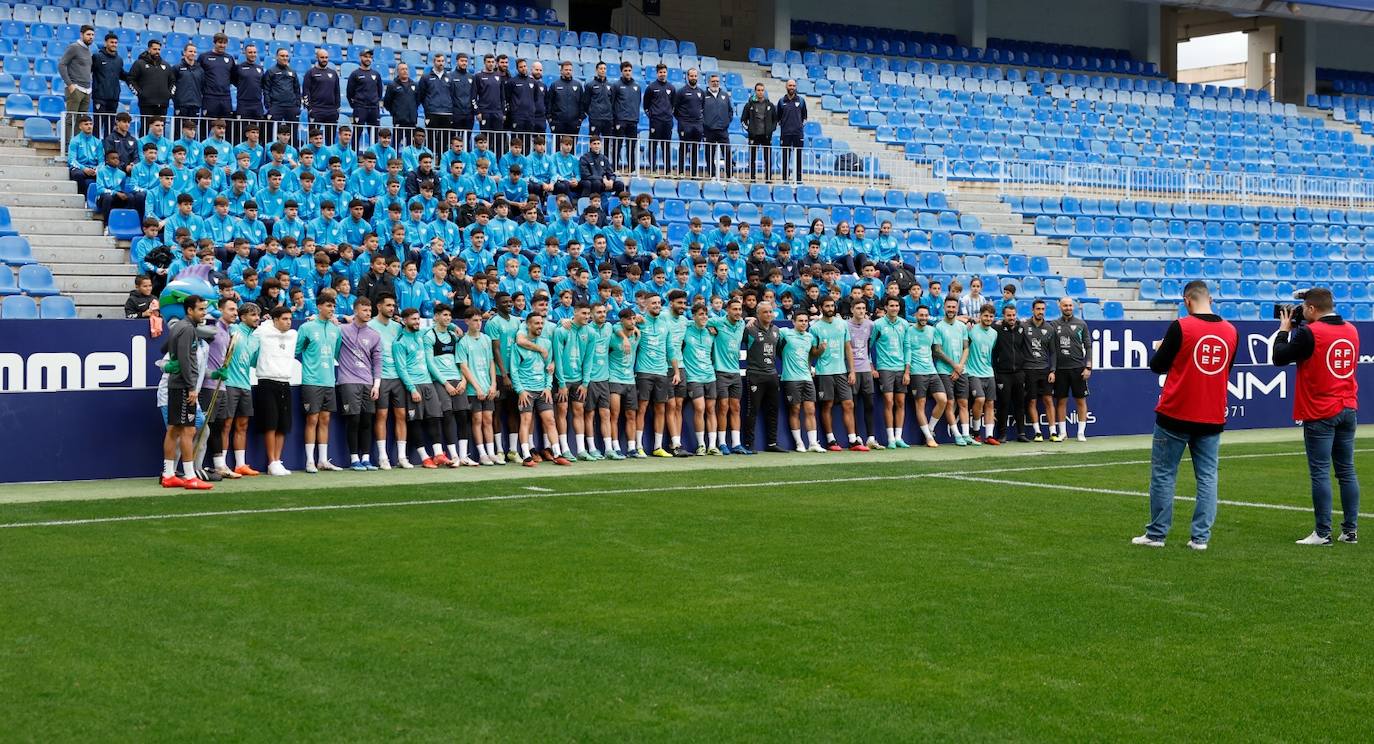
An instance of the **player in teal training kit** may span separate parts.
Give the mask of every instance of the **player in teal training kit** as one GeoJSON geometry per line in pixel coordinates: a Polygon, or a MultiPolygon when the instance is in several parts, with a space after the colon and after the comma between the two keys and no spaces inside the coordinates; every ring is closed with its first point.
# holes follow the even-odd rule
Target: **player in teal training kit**
{"type": "Polygon", "coordinates": [[[503,441],[498,434],[496,441],[498,453],[504,451],[506,462],[518,462],[518,419],[510,371],[515,339],[523,324],[520,318],[511,313],[512,299],[507,293],[499,292],[494,297],[495,313],[484,324],[486,334],[491,337],[495,347],[494,360],[497,365],[499,390],[494,418],[494,426],[498,428],[504,425],[507,438],[505,442],[509,446],[503,449],[503,441]]]}
{"type": "Polygon", "coordinates": [[[235,460],[238,464],[233,471],[242,476],[255,476],[261,474],[248,465],[246,458],[247,432],[249,421],[253,415],[252,390],[250,372],[256,367],[257,355],[260,339],[253,334],[261,318],[261,311],[257,303],[247,302],[238,307],[239,322],[230,327],[234,336],[233,353],[224,363],[227,373],[223,395],[227,395],[226,430],[223,442],[229,443],[228,427],[232,421],[235,460]]]}
{"type": "Polygon", "coordinates": [[[905,413],[905,395],[909,380],[906,353],[906,336],[909,324],[901,316],[902,302],[900,298],[888,297],[884,304],[885,314],[874,321],[868,345],[875,350],[875,366],[879,373],[878,388],[883,397],[888,446],[896,448],[909,448],[902,436],[905,413]]]}
{"type": "Polygon", "coordinates": [[[974,431],[973,444],[999,445],[999,441],[994,438],[996,389],[995,378],[992,366],[992,353],[999,334],[993,327],[994,309],[991,304],[985,304],[979,309],[978,322],[969,331],[969,353],[967,369],[973,406],[971,413],[972,427],[974,431]]]}
{"type": "MultiPolygon", "coordinates": [[[[407,418],[420,425],[422,435],[433,447],[435,452],[442,452],[442,443],[439,431],[443,414],[441,403],[426,362],[425,335],[420,328],[420,314],[415,308],[406,308],[401,315],[401,322],[404,330],[391,348],[397,375],[408,394],[407,418]]],[[[432,469],[439,467],[424,444],[415,448],[420,455],[422,467],[432,469]]],[[[401,449],[398,454],[403,459],[406,453],[401,449]]]]}
{"type": "Polygon", "coordinates": [[[320,470],[334,471],[342,469],[328,460],[328,442],[331,413],[336,409],[335,392],[336,377],[335,366],[342,340],[342,333],[334,318],[336,300],[332,290],[320,295],[317,300],[317,317],[302,324],[298,330],[295,354],[300,360],[302,369],[301,395],[305,414],[304,442],[306,459],[305,472],[316,473],[320,470]],[[315,450],[318,445],[318,460],[315,450]]]}
{"type": "Polygon", "coordinates": [[[407,457],[406,449],[408,394],[397,374],[393,356],[393,347],[403,331],[402,324],[395,318],[397,310],[395,297],[388,293],[380,293],[374,301],[376,316],[367,323],[381,336],[382,364],[382,375],[379,396],[376,402],[375,434],[379,456],[378,467],[383,470],[391,470],[386,437],[386,426],[389,413],[394,420],[398,450],[397,466],[408,469],[413,467],[407,457]]]}
{"type": "Polygon", "coordinates": [[[545,330],[551,337],[555,366],[555,419],[561,451],[570,457],[573,453],[567,437],[567,425],[569,410],[572,415],[572,424],[577,451],[576,459],[583,461],[593,461],[586,447],[585,426],[585,412],[586,390],[583,379],[588,360],[585,354],[587,338],[590,334],[591,308],[585,302],[574,306],[573,317],[566,326],[559,324],[545,330]]]}
{"type": "Polygon", "coordinates": [[[956,445],[963,446],[972,443],[968,428],[968,380],[965,368],[968,354],[968,327],[957,319],[959,300],[950,297],[944,302],[945,318],[935,324],[935,347],[933,351],[937,372],[944,387],[946,397],[950,402],[946,409],[945,418],[956,445]]]}
{"type": "Polygon", "coordinates": [[[504,459],[500,457],[496,450],[493,414],[498,393],[496,368],[493,359],[493,342],[483,331],[482,312],[474,307],[465,312],[466,331],[459,343],[462,353],[459,359],[459,368],[467,384],[465,392],[472,417],[472,437],[479,455],[478,464],[486,466],[504,465],[504,459]]]}
{"type": "MultiPolygon", "coordinates": [[[[816,391],[811,372],[811,361],[825,350],[816,337],[809,332],[809,316],[805,313],[798,313],[793,315],[793,328],[779,328],[778,332],[781,349],[781,384],[784,398],[788,407],[789,424],[796,452],[807,452],[806,439],[802,438],[802,420],[814,427],[814,408],[816,400],[816,391]]],[[[820,444],[817,432],[814,428],[809,428],[806,432],[811,443],[810,451],[820,453],[826,451],[820,444]]]]}
{"type": "Polygon", "coordinates": [[[935,441],[933,433],[933,423],[939,420],[949,403],[943,383],[937,373],[934,361],[934,348],[937,340],[934,329],[929,323],[929,309],[923,305],[917,308],[916,321],[907,328],[906,339],[906,359],[908,374],[908,389],[914,400],[914,410],[927,447],[934,448],[940,446],[935,441]],[[932,397],[935,401],[935,406],[928,419],[925,409],[926,397],[932,397]]]}
{"type": "Polygon", "coordinates": [[[672,320],[662,309],[662,299],[653,295],[646,300],[646,314],[640,318],[635,368],[639,399],[639,424],[643,428],[651,403],[653,407],[654,434],[651,454],[656,457],[673,457],[663,447],[664,433],[667,427],[667,402],[672,393],[672,388],[680,378],[677,355],[672,350],[672,320]]]}
{"type": "Polygon", "coordinates": [[[614,425],[623,409],[625,417],[625,436],[627,452],[623,455],[618,447],[606,453],[608,458],[614,460],[624,459],[627,455],[642,459],[648,457],[639,441],[638,411],[639,407],[638,388],[635,372],[639,343],[639,330],[636,324],[636,313],[631,307],[620,310],[620,322],[616,325],[610,338],[608,356],[610,391],[610,419],[614,425]]]}
{"type": "Polygon", "coordinates": [[[534,457],[533,438],[534,421],[536,414],[542,426],[545,440],[548,444],[542,457],[564,467],[572,463],[561,454],[560,446],[551,432],[556,432],[553,410],[552,388],[554,368],[551,334],[546,333],[545,318],[536,312],[526,318],[525,329],[518,333],[513,351],[511,377],[520,415],[519,442],[522,464],[527,467],[533,467],[540,461],[534,457]]]}
{"type": "Polygon", "coordinates": [[[706,455],[712,449],[718,454],[717,444],[716,399],[717,392],[715,367],[713,357],[715,340],[711,330],[708,326],[709,312],[705,304],[699,303],[692,308],[692,322],[684,332],[683,364],[687,388],[687,398],[692,402],[697,445],[693,454],[700,456],[706,455]]]}
{"type": "Polygon", "coordinates": [[[598,301],[591,309],[592,322],[588,324],[584,335],[582,388],[583,388],[584,431],[588,447],[586,454],[590,460],[603,460],[616,450],[614,422],[611,416],[610,406],[611,390],[609,356],[615,324],[607,321],[608,306],[598,301]],[[603,446],[599,451],[596,446],[596,426],[599,421],[603,446]]]}
{"type": "Polygon", "coordinates": [[[735,298],[727,301],[724,316],[713,318],[707,324],[714,332],[713,359],[716,375],[716,413],[717,445],[719,454],[726,455],[732,454],[751,455],[755,454],[742,444],[741,408],[743,391],[743,379],[740,366],[740,351],[746,327],[741,300],[735,298]],[[726,437],[728,430],[730,439],[727,444],[726,437]]]}
{"type": "Polygon", "coordinates": [[[836,439],[832,422],[832,409],[835,403],[840,403],[850,451],[869,451],[857,434],[855,425],[853,394],[854,378],[853,355],[848,323],[837,315],[835,301],[827,298],[820,303],[821,317],[810,323],[810,331],[825,348],[816,361],[816,385],[821,427],[825,433],[827,450],[837,452],[842,450],[836,439]]]}
{"type": "Polygon", "coordinates": [[[444,302],[435,304],[433,311],[434,324],[424,335],[426,364],[440,403],[443,441],[448,453],[441,451],[434,453],[433,460],[436,465],[454,468],[480,465],[468,456],[470,432],[470,413],[465,381],[460,368],[466,352],[461,345],[461,337],[451,324],[452,308],[444,302]]]}

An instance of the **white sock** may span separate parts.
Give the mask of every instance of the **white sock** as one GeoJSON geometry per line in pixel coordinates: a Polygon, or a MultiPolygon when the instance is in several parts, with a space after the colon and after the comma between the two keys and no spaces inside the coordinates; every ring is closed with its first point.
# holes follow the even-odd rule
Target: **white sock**
{"type": "Polygon", "coordinates": [[[195,478],[196,476],[194,464],[190,462],[183,462],[182,465],[184,477],[188,479],[195,478]]]}
{"type": "Polygon", "coordinates": [[[406,440],[397,440],[397,444],[398,462],[403,461],[407,461],[407,456],[408,450],[406,440]]]}
{"type": "Polygon", "coordinates": [[[555,457],[563,456],[562,455],[564,451],[564,445],[556,441],[552,443],[551,448],[555,457]]]}
{"type": "Polygon", "coordinates": [[[215,468],[220,470],[227,469],[226,456],[223,454],[213,456],[213,463],[215,468]]]}
{"type": "Polygon", "coordinates": [[[656,450],[662,448],[663,434],[660,432],[655,432],[653,436],[653,448],[656,450]]]}
{"type": "Polygon", "coordinates": [[[543,437],[544,449],[552,449],[555,443],[555,439],[548,434],[544,434],[543,437]]]}
{"type": "Polygon", "coordinates": [[[603,437],[603,441],[604,451],[608,453],[614,451],[619,451],[619,449],[616,445],[612,437],[603,437]]]}
{"type": "Polygon", "coordinates": [[[587,452],[586,441],[587,437],[583,434],[575,434],[574,438],[578,452],[583,453],[587,452]]]}
{"type": "Polygon", "coordinates": [[[826,432],[826,444],[832,444],[836,442],[836,438],[833,432],[826,432]]]}
{"type": "Polygon", "coordinates": [[[1037,419],[1033,424],[1033,428],[1034,432],[1038,435],[1042,433],[1041,427],[1037,419]]]}
{"type": "Polygon", "coordinates": [[[520,453],[524,459],[529,459],[531,456],[531,448],[529,443],[521,443],[520,448],[520,453]]]}
{"type": "Polygon", "coordinates": [[[314,444],[307,444],[305,448],[305,457],[307,466],[313,466],[316,461],[315,459],[314,444]]]}
{"type": "Polygon", "coordinates": [[[247,465],[246,458],[246,450],[234,450],[235,460],[239,466],[247,465]]]}
{"type": "Polygon", "coordinates": [[[570,448],[568,444],[568,439],[566,434],[560,434],[557,438],[557,442],[562,451],[570,451],[570,448]]]}
{"type": "Polygon", "coordinates": [[[808,430],[808,436],[810,440],[814,445],[819,446],[820,444],[820,439],[816,430],[808,430]]]}
{"type": "MultiPolygon", "coordinates": [[[[737,448],[742,447],[742,434],[740,430],[731,430],[731,439],[732,445],[730,446],[737,448]]],[[[723,431],[722,436],[723,438],[723,431]]]]}
{"type": "Polygon", "coordinates": [[[508,435],[508,439],[509,443],[508,450],[512,452],[517,451],[517,445],[518,435],[514,433],[508,435]]]}
{"type": "Polygon", "coordinates": [[[450,458],[454,460],[462,460],[469,459],[469,440],[463,439],[455,446],[449,445],[450,458]]]}
{"type": "Polygon", "coordinates": [[[350,463],[356,463],[360,462],[360,457],[356,454],[350,454],[350,463]]]}
{"type": "Polygon", "coordinates": [[[934,440],[934,437],[931,425],[928,423],[920,427],[923,434],[928,441],[934,440]]]}
{"type": "Polygon", "coordinates": [[[1077,425],[1077,431],[1079,436],[1085,436],[1086,425],[1086,421],[1080,419],[1077,425]]]}
{"type": "Polygon", "coordinates": [[[707,432],[707,446],[712,449],[716,448],[718,439],[718,433],[714,431],[709,431],[711,432],[707,432]]]}
{"type": "Polygon", "coordinates": [[[966,421],[960,424],[960,430],[964,438],[970,438],[970,430],[969,425],[966,421]]]}
{"type": "Polygon", "coordinates": [[[164,459],[163,462],[163,466],[162,475],[165,477],[171,477],[175,475],[175,469],[176,461],[164,459]]]}
{"type": "Polygon", "coordinates": [[[318,462],[323,463],[328,461],[328,443],[317,443],[318,451],[318,462]]]}
{"type": "Polygon", "coordinates": [[[377,441],[378,462],[389,462],[387,446],[387,442],[384,438],[377,441]]]}
{"type": "Polygon", "coordinates": [[[993,437],[994,433],[994,423],[984,423],[984,432],[986,437],[993,437]]]}
{"type": "Polygon", "coordinates": [[[429,459],[429,455],[425,446],[421,445],[416,448],[416,452],[421,460],[429,459]]]}
{"type": "Polygon", "coordinates": [[[790,432],[793,439],[796,444],[805,447],[807,442],[802,437],[801,431],[798,429],[791,429],[790,432]]]}
{"type": "Polygon", "coordinates": [[[681,447],[681,440],[680,436],[671,436],[671,446],[676,449],[681,447]]]}

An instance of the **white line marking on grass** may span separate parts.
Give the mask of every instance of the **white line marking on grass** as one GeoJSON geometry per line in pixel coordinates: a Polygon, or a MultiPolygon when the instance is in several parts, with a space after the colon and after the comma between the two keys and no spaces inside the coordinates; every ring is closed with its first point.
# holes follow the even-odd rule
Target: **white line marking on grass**
{"type": "Polygon", "coordinates": [[[545,488],[536,486],[525,486],[525,490],[541,493],[552,493],[554,489],[545,488]]]}
{"type": "MultiPolygon", "coordinates": [[[[337,511],[416,506],[508,501],[562,497],[640,494],[644,493],[705,491],[741,488],[913,480],[927,478],[942,478],[977,480],[976,476],[1026,472],[1148,464],[1148,459],[1095,463],[1073,463],[1039,466],[893,475],[860,476],[839,478],[752,482],[666,487],[607,489],[561,492],[556,491],[427,500],[423,499],[364,503],[330,504],[207,511],[194,512],[9,523],[0,524],[0,529],[32,527],[58,527],[131,522],[161,521],[230,516],[337,511]]],[[[1135,492],[1111,491],[1083,487],[1011,481],[1000,481],[1005,484],[1065,490],[1078,490],[1101,493],[1112,493],[1137,497],[1147,495],[1135,492]]],[[[1304,455],[1301,451],[1229,455],[1221,456],[1221,460],[1304,455]]],[[[1245,502],[1221,501],[1228,505],[1298,511],[1311,511],[1302,507],[1245,502]]],[[[1356,452],[1368,452],[1374,449],[1357,449],[1356,452]]],[[[1187,500],[1191,497],[1177,497],[1187,500]]]]}
{"type": "MultiPolygon", "coordinates": [[[[963,481],[1016,486],[1041,489],[1117,495],[1145,498],[1149,497],[1149,493],[1049,483],[1018,481],[950,473],[952,474],[937,474],[933,477],[963,481]]],[[[1224,505],[1310,513],[1312,508],[1283,504],[1278,504],[1218,499],[1217,504],[1224,505]]],[[[1182,501],[1196,501],[1195,497],[1175,495],[1175,499],[1182,501]]],[[[1374,518],[1374,515],[1360,513],[1359,517],[1374,518]]]]}

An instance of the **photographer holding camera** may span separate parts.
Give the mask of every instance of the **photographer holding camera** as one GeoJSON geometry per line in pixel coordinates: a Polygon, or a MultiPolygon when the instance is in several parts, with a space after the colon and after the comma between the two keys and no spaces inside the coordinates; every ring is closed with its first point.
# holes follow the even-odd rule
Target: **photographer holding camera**
{"type": "Polygon", "coordinates": [[[1334,312],[1332,292],[1324,288],[1313,288],[1294,296],[1304,302],[1301,306],[1275,307],[1280,333],[1273,346],[1274,365],[1298,364],[1293,417],[1302,423],[1310,476],[1316,531],[1296,544],[1331,546],[1332,498],[1330,472],[1333,460],[1345,517],[1339,541],[1352,544],[1357,543],[1357,518],[1359,506],[1359,487],[1354,464],[1354,443],[1357,426],[1357,387],[1356,370],[1359,357],[1359,338],[1357,330],[1334,312]]]}

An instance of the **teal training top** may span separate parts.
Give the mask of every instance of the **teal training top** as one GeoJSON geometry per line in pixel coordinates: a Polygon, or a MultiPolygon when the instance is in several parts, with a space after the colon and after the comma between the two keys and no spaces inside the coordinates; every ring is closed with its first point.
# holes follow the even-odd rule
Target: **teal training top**
{"type": "Polygon", "coordinates": [[[833,375],[846,374],[849,370],[844,346],[850,339],[848,322],[837,315],[828,322],[821,320],[814,320],[810,325],[810,332],[818,341],[826,344],[826,350],[815,360],[816,375],[833,375]]]}
{"type": "Polygon", "coordinates": [[[403,328],[400,322],[394,319],[384,325],[377,316],[367,323],[372,328],[377,331],[381,339],[382,368],[381,379],[397,379],[398,377],[393,356],[392,347],[402,333],[403,328]]]}
{"type": "Polygon", "coordinates": [[[516,336],[523,327],[523,321],[514,315],[504,318],[497,313],[484,323],[484,333],[497,342],[501,361],[508,375],[511,370],[511,357],[515,343],[516,336]]]}
{"type": "MultiPolygon", "coordinates": [[[[940,345],[945,356],[954,361],[958,362],[968,338],[968,329],[966,325],[956,320],[952,323],[942,320],[935,324],[935,343],[940,345]]],[[[935,364],[938,374],[950,374],[953,370],[952,366],[940,359],[936,359],[935,364]]]]}
{"type": "Polygon", "coordinates": [[[424,332],[426,363],[431,377],[436,381],[449,382],[463,379],[458,365],[462,362],[462,351],[459,345],[460,335],[454,326],[450,325],[444,333],[438,332],[437,327],[432,327],[424,332]]]}
{"type": "Polygon", "coordinates": [[[251,380],[250,373],[255,369],[260,341],[247,326],[237,323],[230,327],[235,339],[232,357],[224,363],[228,369],[225,386],[243,390],[251,390],[251,380]]]}
{"type": "Polygon", "coordinates": [[[886,315],[874,320],[869,342],[869,346],[875,350],[875,367],[881,371],[904,371],[907,364],[906,339],[910,324],[901,318],[891,320],[886,315]]]}
{"type": "Polygon", "coordinates": [[[408,391],[415,392],[419,385],[431,383],[429,369],[426,363],[425,331],[411,332],[405,331],[392,347],[397,377],[401,380],[408,391]]]}
{"type": "MultiPolygon", "coordinates": [[[[516,392],[540,392],[551,387],[551,380],[548,370],[549,362],[545,356],[536,351],[525,348],[516,343],[512,355],[514,366],[512,373],[512,383],[516,392]]],[[[546,328],[544,333],[536,337],[530,337],[527,329],[525,332],[528,340],[546,351],[552,352],[552,341],[546,328]]]]}
{"type": "Polygon", "coordinates": [[[635,384],[635,377],[636,359],[639,347],[637,331],[626,331],[619,323],[609,339],[608,363],[609,367],[609,381],[618,384],[635,384]],[[625,342],[628,337],[628,351],[625,350],[625,342]]]}
{"type": "Polygon", "coordinates": [[[582,383],[587,384],[593,382],[609,382],[610,372],[608,355],[615,324],[609,323],[598,324],[589,323],[582,338],[583,346],[583,370],[582,383]]]}
{"type": "Polygon", "coordinates": [[[686,329],[684,338],[683,361],[686,372],[686,381],[693,383],[714,383],[716,370],[713,362],[714,338],[707,327],[692,323],[686,329]]]}
{"type": "Polygon", "coordinates": [[[726,317],[717,317],[708,321],[708,327],[714,328],[717,332],[714,337],[713,352],[713,362],[716,372],[738,374],[740,370],[740,352],[746,324],[743,319],[732,324],[726,317]]]}
{"type": "Polygon", "coordinates": [[[302,384],[308,386],[326,386],[333,387],[336,383],[335,364],[342,341],[342,333],[338,325],[331,320],[317,318],[302,324],[298,330],[295,354],[300,359],[302,367],[302,384]]]}
{"type": "MultiPolygon", "coordinates": [[[[565,328],[560,324],[554,327],[551,336],[551,341],[557,382],[559,387],[565,387],[571,384],[579,384],[583,376],[585,362],[584,341],[590,324],[579,326],[574,322],[570,328],[565,328]]],[[[545,335],[550,335],[546,326],[545,335]]]]}
{"type": "Polygon", "coordinates": [[[470,396],[483,395],[489,392],[493,364],[492,353],[492,340],[484,334],[479,333],[478,335],[464,334],[459,343],[462,353],[462,358],[458,360],[460,364],[466,363],[472,376],[481,383],[480,388],[469,383],[465,393],[470,396]]]}
{"type": "Polygon", "coordinates": [[[984,328],[980,323],[969,330],[970,350],[966,370],[970,377],[986,378],[994,376],[991,364],[992,351],[998,336],[997,331],[991,327],[984,328]]]}
{"type": "Polygon", "coordinates": [[[648,374],[665,375],[669,372],[669,348],[672,332],[672,322],[665,312],[657,316],[645,315],[639,327],[639,335],[635,366],[635,372],[648,374]]]}
{"type": "Polygon", "coordinates": [[[778,328],[782,362],[781,381],[786,382],[807,381],[811,379],[811,365],[810,352],[818,343],[816,337],[809,332],[800,332],[792,328],[778,328]]]}
{"type": "Polygon", "coordinates": [[[935,333],[933,328],[928,325],[923,326],[913,323],[908,328],[906,334],[906,362],[912,375],[923,374],[927,375],[936,373],[932,352],[932,346],[935,341],[935,333]]]}

